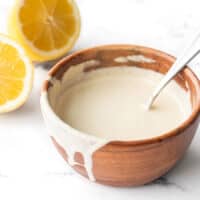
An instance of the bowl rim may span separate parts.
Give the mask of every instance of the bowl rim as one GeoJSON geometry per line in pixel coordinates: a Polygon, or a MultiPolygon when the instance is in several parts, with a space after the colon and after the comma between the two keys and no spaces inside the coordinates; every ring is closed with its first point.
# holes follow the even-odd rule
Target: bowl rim
{"type": "MultiPolygon", "coordinates": [[[[62,128],[75,130],[75,134],[76,133],[80,134],[80,137],[85,137],[86,134],[84,132],[80,131],[66,123],[58,117],[50,106],[47,93],[50,81],[54,76],[59,68],[66,64],[69,60],[83,53],[100,49],[105,49],[107,48],[112,49],[116,49],[120,48],[128,49],[132,48],[139,49],[144,52],[150,52],[163,58],[171,62],[175,62],[175,57],[168,54],[162,51],[152,48],[138,45],[128,44],[110,44],[108,45],[101,45],[93,47],[83,49],[75,52],[63,58],[59,61],[49,70],[47,78],[43,83],[42,87],[41,96],[41,107],[45,107],[48,111],[53,120],[57,122],[62,128]]],[[[188,128],[192,124],[193,124],[198,117],[200,113],[200,82],[198,78],[192,70],[187,66],[184,71],[192,81],[195,88],[198,88],[197,94],[198,104],[192,111],[190,115],[180,125],[173,129],[158,136],[150,138],[135,140],[113,140],[105,145],[133,146],[137,146],[141,145],[157,143],[171,138],[176,136],[182,133],[184,129],[188,128]]],[[[96,136],[89,135],[90,138],[97,139],[103,139],[96,136]]],[[[87,136],[88,138],[88,133],[87,136]]]]}

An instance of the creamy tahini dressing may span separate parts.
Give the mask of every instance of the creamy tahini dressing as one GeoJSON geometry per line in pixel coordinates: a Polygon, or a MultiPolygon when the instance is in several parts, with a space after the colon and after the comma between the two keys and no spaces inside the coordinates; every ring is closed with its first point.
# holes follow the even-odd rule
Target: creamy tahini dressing
{"type": "MultiPolygon", "coordinates": [[[[137,140],[155,137],[167,132],[175,128],[187,118],[191,111],[191,107],[188,94],[177,85],[175,81],[172,81],[161,94],[156,101],[152,109],[148,111],[145,106],[150,95],[155,87],[161,79],[162,75],[152,71],[134,67],[117,67],[103,68],[85,73],[83,71],[84,65],[79,65],[71,69],[66,73],[61,81],[53,80],[53,86],[49,89],[48,96],[51,106],[57,115],[67,124],[63,131],[53,123],[48,125],[50,133],[54,138],[66,151],[68,155],[68,160],[71,165],[75,165],[74,156],[75,152],[81,152],[84,158],[84,166],[91,180],[95,180],[92,170],[92,155],[95,151],[111,141],[116,140],[137,140]]],[[[97,64],[95,60],[92,60],[87,63],[87,66],[97,64]]],[[[48,119],[48,114],[43,111],[45,119],[48,119]]]]}

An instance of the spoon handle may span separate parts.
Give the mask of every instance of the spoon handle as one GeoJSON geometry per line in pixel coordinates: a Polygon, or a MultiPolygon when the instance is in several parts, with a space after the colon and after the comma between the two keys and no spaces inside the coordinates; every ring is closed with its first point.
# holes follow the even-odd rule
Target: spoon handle
{"type": "Polygon", "coordinates": [[[199,54],[200,50],[200,43],[196,45],[196,44],[200,38],[200,32],[198,32],[195,36],[190,45],[186,47],[181,56],[177,58],[177,59],[174,63],[170,69],[164,77],[159,84],[155,89],[147,104],[147,108],[150,109],[157,96],[159,95],[162,89],[164,89],[164,88],[176,74],[184,68],[186,64],[187,64],[195,57],[199,54]]]}

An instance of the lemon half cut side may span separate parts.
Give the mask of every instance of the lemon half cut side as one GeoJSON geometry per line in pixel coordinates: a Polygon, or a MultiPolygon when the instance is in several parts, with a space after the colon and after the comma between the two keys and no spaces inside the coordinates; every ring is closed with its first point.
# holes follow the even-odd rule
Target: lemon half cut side
{"type": "Polygon", "coordinates": [[[71,49],[75,43],[79,35],[80,31],[80,18],[79,11],[76,4],[73,0],[17,0],[11,11],[8,26],[8,30],[9,34],[17,40],[25,49],[29,57],[34,61],[43,61],[52,60],[60,57],[67,53],[71,49]]]}
{"type": "Polygon", "coordinates": [[[25,102],[28,97],[32,87],[33,79],[33,68],[32,64],[29,60],[24,51],[22,47],[13,40],[4,35],[0,34],[0,113],[8,112],[14,110],[19,107],[25,102]]]}

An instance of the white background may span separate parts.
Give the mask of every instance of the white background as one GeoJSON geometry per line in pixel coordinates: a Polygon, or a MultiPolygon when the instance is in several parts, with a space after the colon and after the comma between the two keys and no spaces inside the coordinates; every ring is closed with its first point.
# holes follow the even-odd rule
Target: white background
{"type": "MultiPolygon", "coordinates": [[[[134,188],[113,188],[92,183],[81,177],[71,170],[56,151],[49,138],[45,129],[40,110],[39,100],[41,84],[47,72],[44,66],[35,66],[35,76],[34,87],[30,97],[26,104],[18,110],[14,112],[0,116],[0,200],[14,200],[51,199],[62,200],[66,199],[73,200],[83,199],[92,200],[109,200],[114,199],[119,200],[123,199],[130,200],[135,199],[139,200],[152,199],[197,199],[200,195],[200,133],[197,134],[189,150],[184,158],[165,178],[146,186],[134,188]]],[[[77,3],[80,9],[82,20],[82,31],[79,39],[72,51],[100,44],[117,43],[129,43],[148,46],[155,48],[160,49],[176,56],[180,54],[182,49],[192,34],[200,25],[200,2],[197,0],[169,0],[165,1],[157,0],[78,0],[77,3]]],[[[13,3],[13,0],[1,1],[0,2],[0,31],[6,33],[6,23],[8,10],[13,3]]],[[[194,61],[191,65],[198,75],[200,70],[199,58],[194,61]]]]}

